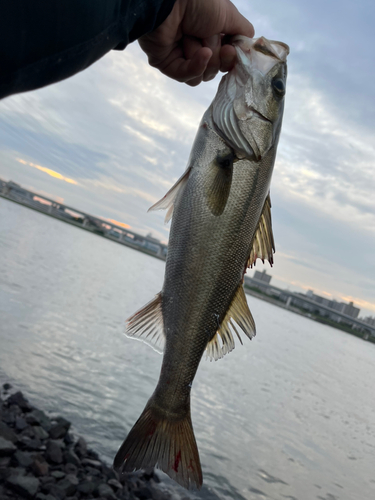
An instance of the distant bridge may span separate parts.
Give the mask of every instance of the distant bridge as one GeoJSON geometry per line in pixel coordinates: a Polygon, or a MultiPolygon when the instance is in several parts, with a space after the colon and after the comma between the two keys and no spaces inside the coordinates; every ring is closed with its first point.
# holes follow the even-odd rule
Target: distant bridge
{"type": "Polygon", "coordinates": [[[0,180],[0,196],[11,201],[16,202],[25,206],[81,228],[102,236],[142,252],[153,256],[162,260],[166,260],[167,252],[167,246],[151,236],[143,236],[123,227],[91,215],[37,193],[25,189],[11,181],[7,182],[0,180]]]}
{"type": "Polygon", "coordinates": [[[310,298],[305,295],[278,288],[266,282],[251,277],[245,276],[245,285],[258,288],[266,293],[271,300],[274,296],[273,302],[278,304],[287,309],[295,307],[309,311],[311,313],[317,312],[324,319],[325,317],[334,321],[351,326],[355,329],[360,330],[364,334],[363,338],[366,339],[370,335],[375,338],[375,326],[372,325],[362,320],[341,312],[328,306],[310,299],[310,298]]]}

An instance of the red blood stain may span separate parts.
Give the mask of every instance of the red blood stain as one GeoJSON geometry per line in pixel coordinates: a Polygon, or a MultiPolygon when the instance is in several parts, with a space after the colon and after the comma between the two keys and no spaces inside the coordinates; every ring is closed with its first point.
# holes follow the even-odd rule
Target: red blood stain
{"type": "Polygon", "coordinates": [[[148,437],[152,437],[154,434],[156,430],[157,426],[156,422],[152,421],[149,427],[149,430],[147,435],[148,437]]]}
{"type": "Polygon", "coordinates": [[[181,460],[181,450],[179,450],[175,458],[175,461],[173,466],[172,467],[172,468],[177,474],[178,470],[179,464],[181,460]]]}
{"type": "Polygon", "coordinates": [[[188,468],[190,470],[191,470],[193,473],[195,469],[194,469],[193,465],[193,461],[191,458],[190,461],[188,468]]]}

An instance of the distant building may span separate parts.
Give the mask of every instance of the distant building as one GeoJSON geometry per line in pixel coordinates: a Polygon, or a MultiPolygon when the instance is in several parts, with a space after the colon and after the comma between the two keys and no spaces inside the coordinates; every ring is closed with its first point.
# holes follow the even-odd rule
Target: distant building
{"type": "Polygon", "coordinates": [[[368,317],[363,318],[363,322],[364,322],[369,325],[375,327],[375,317],[368,316],[368,317]]]}
{"type": "Polygon", "coordinates": [[[263,282],[269,284],[271,281],[272,276],[268,275],[264,269],[262,272],[258,271],[255,271],[254,274],[253,278],[256,280],[262,281],[263,282]]]}
{"type": "Polygon", "coordinates": [[[8,181],[10,182],[7,182],[4,189],[3,190],[5,195],[6,195],[17,200],[18,199],[24,199],[24,200],[28,199],[32,199],[33,193],[23,188],[18,184],[12,181],[8,181]]]}
{"type": "MultiPolygon", "coordinates": [[[[350,326],[360,328],[364,325],[362,320],[357,320],[361,309],[354,306],[353,302],[348,303],[340,302],[323,297],[314,293],[313,290],[309,290],[304,294],[281,289],[271,285],[271,276],[264,272],[255,271],[253,277],[245,276],[244,282],[245,286],[251,289],[259,291],[284,303],[286,307],[294,307],[304,311],[309,314],[317,315],[338,323],[344,323],[350,326]]],[[[375,322],[375,318],[369,318],[367,324],[373,327],[375,322]]]]}

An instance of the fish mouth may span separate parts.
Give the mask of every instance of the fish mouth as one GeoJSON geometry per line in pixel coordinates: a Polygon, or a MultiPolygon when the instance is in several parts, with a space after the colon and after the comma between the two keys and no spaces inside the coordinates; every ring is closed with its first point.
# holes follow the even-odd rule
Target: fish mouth
{"type": "Polygon", "coordinates": [[[259,119],[272,124],[272,121],[270,120],[265,116],[253,107],[248,107],[248,109],[250,112],[248,117],[249,119],[253,116],[255,116],[259,119]]]}
{"type": "Polygon", "coordinates": [[[285,62],[290,50],[288,45],[282,42],[267,39],[263,36],[258,38],[253,39],[240,35],[236,35],[231,38],[230,43],[236,48],[237,56],[239,61],[248,71],[256,69],[264,75],[268,73],[274,66],[276,64],[280,62],[285,62]]]}

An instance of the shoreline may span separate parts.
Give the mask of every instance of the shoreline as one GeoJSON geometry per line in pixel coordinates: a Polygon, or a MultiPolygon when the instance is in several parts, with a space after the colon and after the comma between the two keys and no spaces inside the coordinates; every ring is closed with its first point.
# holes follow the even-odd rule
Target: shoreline
{"type": "Polygon", "coordinates": [[[139,471],[125,474],[121,479],[118,474],[102,460],[96,452],[87,447],[86,441],[82,437],[73,435],[70,429],[71,423],[63,417],[50,417],[45,412],[31,404],[21,391],[11,391],[12,387],[9,383],[5,383],[0,398],[0,500],[19,500],[23,499],[48,500],[87,500],[95,498],[99,500],[172,500],[173,496],[160,484],[160,479],[153,469],[139,471]]]}
{"type": "Polygon", "coordinates": [[[50,214],[43,206],[39,207],[33,206],[21,199],[17,199],[7,196],[0,191],[0,198],[1,198],[37,212],[38,213],[45,215],[54,219],[71,225],[78,228],[89,232],[95,235],[109,240],[145,254],[156,258],[165,262],[166,261],[166,257],[162,255],[158,255],[144,247],[122,240],[121,241],[116,237],[111,236],[108,232],[106,233],[99,231],[94,227],[90,226],[85,226],[77,222],[72,219],[68,219],[65,217],[60,216],[55,212],[50,214]]]}

